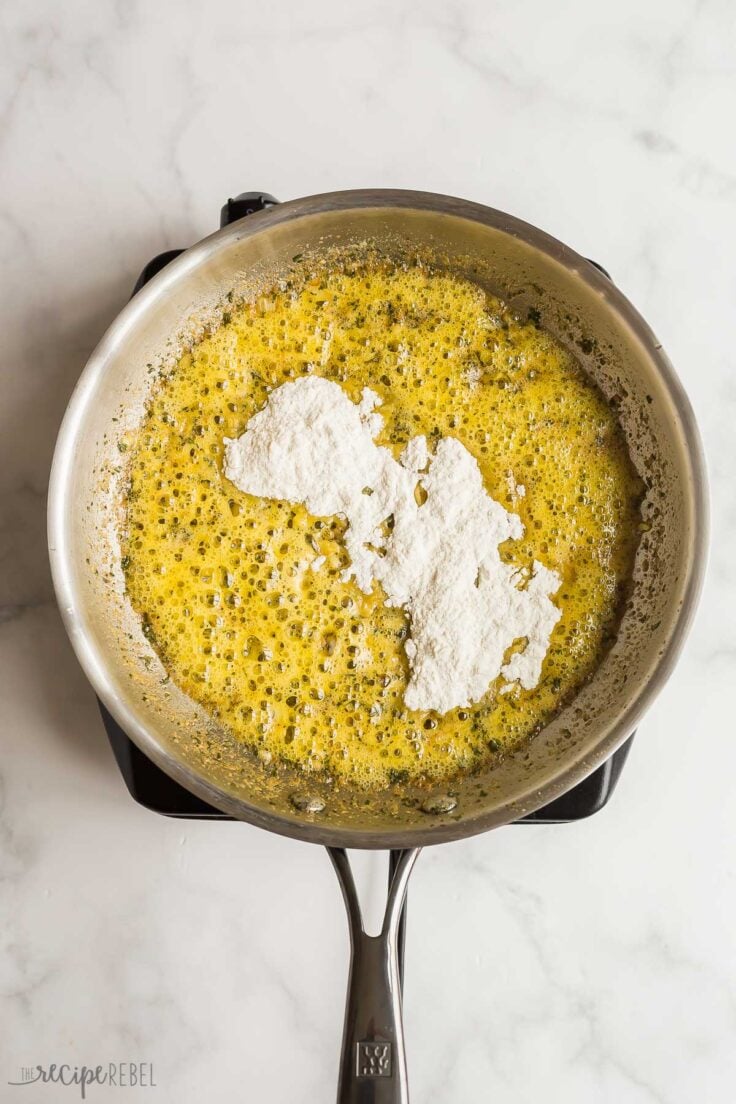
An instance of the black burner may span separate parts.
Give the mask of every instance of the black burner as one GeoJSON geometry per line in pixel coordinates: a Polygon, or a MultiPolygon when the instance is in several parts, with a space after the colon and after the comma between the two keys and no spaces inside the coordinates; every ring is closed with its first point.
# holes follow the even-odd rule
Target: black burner
{"type": "MultiPolygon", "coordinates": [[[[209,805],[172,780],[135,746],[100,702],[103,722],[117,762],[131,796],[141,805],[163,815],[181,818],[231,820],[229,816],[209,805]]],[[[553,802],[516,823],[565,823],[584,819],[599,811],[610,799],[630,750],[633,734],[613,756],[585,780],[553,802]]],[[[279,202],[266,193],[242,193],[229,201],[221,210],[221,227],[255,212],[264,210],[279,202]]],[[[171,250],[156,256],[146,265],[136,283],[133,294],[137,293],[146,283],[185,250],[171,250]]],[[[607,271],[595,262],[591,262],[607,275],[607,271]]]]}

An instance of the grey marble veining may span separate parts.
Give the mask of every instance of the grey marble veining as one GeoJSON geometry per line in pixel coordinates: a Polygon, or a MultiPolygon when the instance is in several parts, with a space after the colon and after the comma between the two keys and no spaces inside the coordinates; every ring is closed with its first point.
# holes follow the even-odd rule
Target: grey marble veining
{"type": "MultiPolygon", "coordinates": [[[[238,825],[168,823],[131,804],[118,776],[89,690],[72,656],[53,603],[45,550],[45,492],[56,430],[81,367],[150,255],[192,242],[215,227],[220,203],[240,189],[266,188],[282,198],[366,185],[416,187],[474,198],[526,218],[605,264],[662,339],[696,407],[709,456],[713,513],[712,561],[702,607],[676,675],[645,720],[615,800],[598,818],[570,827],[511,829],[424,853],[410,888],[406,1012],[411,1080],[416,1101],[590,1104],[731,1104],[736,1082],[736,838],[733,686],[736,673],[736,552],[734,314],[736,295],[736,8],[724,0],[590,3],[376,2],[297,4],[81,2],[9,2],[2,9],[0,108],[0,379],[0,1100],[72,1100],[74,1089],[5,1087],[24,1064],[153,1061],[160,1101],[324,1101],[334,1097],[348,942],[337,887],[323,852],[238,825]]],[[[376,856],[363,871],[374,898],[384,882],[376,856]]],[[[89,1100],[133,1099],[136,1091],[92,1088],[89,1100]]]]}

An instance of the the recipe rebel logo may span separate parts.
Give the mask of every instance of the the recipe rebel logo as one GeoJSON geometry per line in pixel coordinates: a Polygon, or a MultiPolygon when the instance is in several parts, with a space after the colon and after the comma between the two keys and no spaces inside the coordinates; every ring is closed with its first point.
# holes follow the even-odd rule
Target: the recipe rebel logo
{"type": "Polygon", "coordinates": [[[110,1062],[93,1066],[61,1064],[22,1066],[18,1078],[7,1082],[9,1086],[22,1087],[45,1084],[72,1088],[76,1087],[82,1100],[87,1099],[87,1090],[94,1085],[118,1088],[137,1088],[144,1089],[157,1087],[152,1062],[110,1062]]]}

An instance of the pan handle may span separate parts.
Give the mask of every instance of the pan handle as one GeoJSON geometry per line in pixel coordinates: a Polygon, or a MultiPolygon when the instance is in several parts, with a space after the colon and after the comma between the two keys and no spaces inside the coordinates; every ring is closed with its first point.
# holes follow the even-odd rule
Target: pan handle
{"type": "Polygon", "coordinates": [[[365,932],[359,901],[348,857],[344,849],[328,848],[342,891],[348,917],[351,945],[351,960],[347,997],[337,1104],[408,1104],[408,1088],[402,1014],[400,949],[403,909],[409,877],[420,849],[410,849],[392,853],[392,871],[383,925],[379,936],[370,936],[365,932]]]}

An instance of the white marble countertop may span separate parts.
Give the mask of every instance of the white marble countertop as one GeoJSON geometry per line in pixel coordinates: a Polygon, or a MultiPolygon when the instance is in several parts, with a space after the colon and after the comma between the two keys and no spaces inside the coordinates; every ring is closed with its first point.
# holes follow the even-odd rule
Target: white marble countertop
{"type": "MultiPolygon", "coordinates": [[[[215,227],[221,202],[240,190],[264,188],[284,199],[332,189],[375,185],[419,188],[470,197],[524,217],[606,265],[663,340],[694,402],[710,459],[714,524],[711,566],[701,611],[676,674],[645,720],[614,800],[599,816],[574,826],[511,828],[424,853],[411,885],[405,1014],[414,1100],[435,1103],[730,1104],[736,1091],[736,825],[733,690],[736,672],[736,555],[734,317],[736,294],[736,9],[724,0],[590,3],[383,2],[159,3],[12,1],[3,6],[1,143],[0,468],[0,1100],[38,1102],[78,1099],[75,1088],[6,1086],[26,1064],[152,1061],[159,1100],[187,1104],[197,1101],[320,1102],[334,1099],[348,941],[337,885],[324,852],[240,825],[166,821],[133,804],[114,765],[93,698],[68,645],[53,600],[45,552],[45,492],[54,439],[68,396],[90,350],[125,301],[145,260],[165,249],[189,244],[215,227]]],[[[90,1088],[89,1101],[146,1099],[144,1089],[90,1088]]],[[[384,879],[375,855],[363,864],[375,896],[384,879]]]]}

